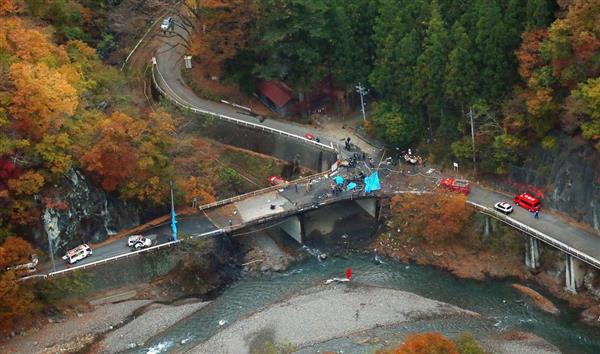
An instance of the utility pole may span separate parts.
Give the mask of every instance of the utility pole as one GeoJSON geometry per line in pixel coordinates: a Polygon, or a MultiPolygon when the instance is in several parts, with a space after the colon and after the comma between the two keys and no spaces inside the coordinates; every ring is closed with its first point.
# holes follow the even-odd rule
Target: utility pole
{"type": "Polygon", "coordinates": [[[171,214],[172,218],[171,222],[172,236],[172,241],[177,241],[177,229],[176,225],[177,221],[176,220],[176,216],[174,206],[173,188],[173,184],[172,180],[169,181],[170,185],[171,205],[171,214]]]}
{"type": "Polygon", "coordinates": [[[472,144],[472,148],[473,152],[472,151],[473,167],[473,173],[475,177],[476,175],[476,154],[474,126],[473,113],[473,109],[471,105],[469,108],[469,114],[471,129],[472,144]]]}
{"type": "Polygon", "coordinates": [[[49,233],[47,233],[48,239],[49,248],[50,256],[52,267],[52,271],[55,272],[56,270],[54,257],[53,244],[51,237],[49,233]]]}
{"type": "Polygon", "coordinates": [[[366,115],[365,111],[364,98],[363,98],[368,92],[368,90],[359,82],[357,86],[356,87],[356,91],[360,96],[361,102],[361,106],[363,118],[363,121],[366,121],[366,115]]]}

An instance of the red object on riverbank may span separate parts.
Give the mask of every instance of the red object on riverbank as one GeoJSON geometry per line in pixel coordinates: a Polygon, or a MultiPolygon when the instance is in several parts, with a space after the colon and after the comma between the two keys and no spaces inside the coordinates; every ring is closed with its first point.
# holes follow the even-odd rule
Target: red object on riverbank
{"type": "Polygon", "coordinates": [[[352,277],[352,268],[347,268],[346,273],[346,279],[350,280],[352,277]]]}

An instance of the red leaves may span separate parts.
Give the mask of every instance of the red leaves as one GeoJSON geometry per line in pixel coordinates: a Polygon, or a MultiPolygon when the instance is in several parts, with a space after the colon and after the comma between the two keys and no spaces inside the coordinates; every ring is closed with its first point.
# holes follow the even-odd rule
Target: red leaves
{"type": "Polygon", "coordinates": [[[15,179],[20,176],[21,172],[15,164],[10,160],[6,158],[2,158],[4,159],[0,159],[0,190],[7,189],[8,185],[7,183],[9,179],[15,179]]]}
{"type": "Polygon", "coordinates": [[[405,341],[399,347],[387,350],[381,350],[376,353],[379,354],[460,354],[455,343],[441,334],[436,332],[427,332],[425,333],[413,334],[406,337],[405,341]]]}

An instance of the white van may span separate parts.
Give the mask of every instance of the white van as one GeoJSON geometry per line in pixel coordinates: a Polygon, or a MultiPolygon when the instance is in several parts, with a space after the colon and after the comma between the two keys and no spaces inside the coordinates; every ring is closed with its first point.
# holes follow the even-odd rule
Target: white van
{"type": "Polygon", "coordinates": [[[69,251],[61,258],[70,264],[74,264],[80,260],[92,255],[92,250],[87,244],[83,244],[69,251]]]}

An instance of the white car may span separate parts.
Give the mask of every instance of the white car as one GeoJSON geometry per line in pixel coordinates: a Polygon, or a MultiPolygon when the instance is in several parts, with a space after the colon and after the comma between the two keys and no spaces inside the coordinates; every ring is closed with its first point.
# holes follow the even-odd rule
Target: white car
{"type": "Polygon", "coordinates": [[[511,213],[513,210],[513,208],[511,204],[507,202],[499,202],[494,205],[494,208],[498,211],[503,212],[501,213],[507,214],[511,213]]]}
{"type": "Polygon", "coordinates": [[[163,20],[161,23],[161,30],[166,31],[172,29],[173,25],[173,21],[172,17],[168,17],[164,19],[163,20]]]}
{"type": "Polygon", "coordinates": [[[144,248],[149,247],[152,245],[152,240],[143,236],[144,235],[133,235],[128,237],[127,245],[136,249],[140,249],[144,248]]]}
{"type": "Polygon", "coordinates": [[[83,244],[71,250],[67,251],[67,253],[61,258],[70,264],[74,264],[80,260],[92,255],[92,250],[87,244],[83,244]]]}

